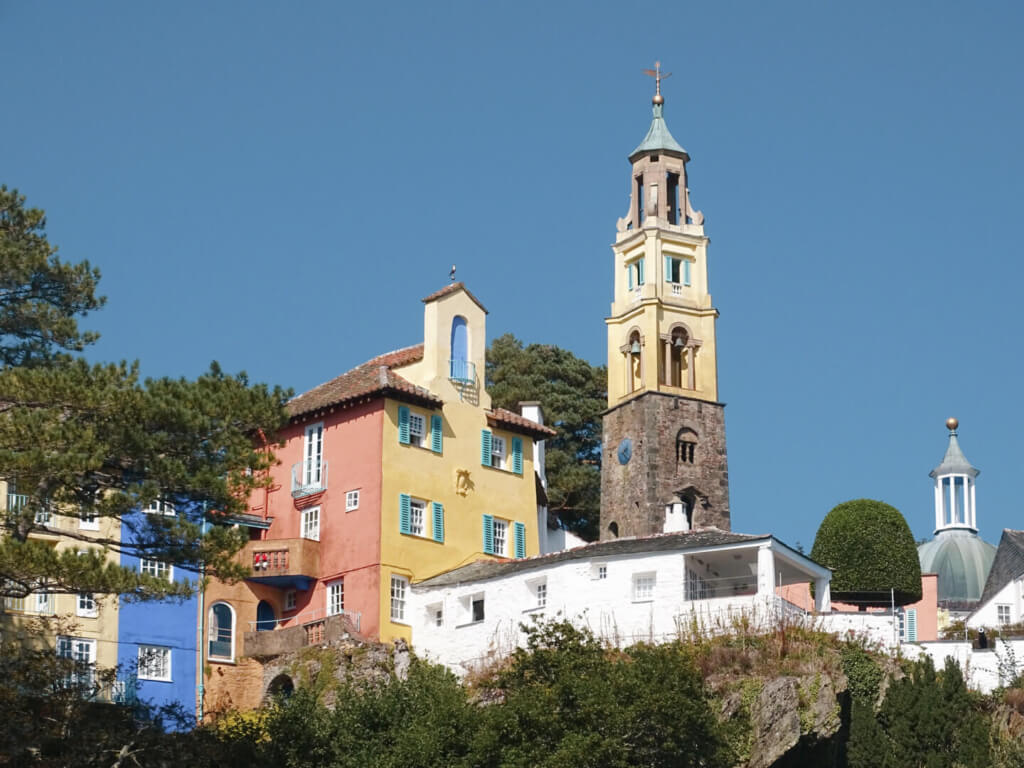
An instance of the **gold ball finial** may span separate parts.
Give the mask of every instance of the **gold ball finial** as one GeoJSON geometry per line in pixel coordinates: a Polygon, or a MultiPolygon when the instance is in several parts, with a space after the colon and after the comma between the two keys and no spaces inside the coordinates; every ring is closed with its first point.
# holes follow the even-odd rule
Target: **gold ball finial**
{"type": "Polygon", "coordinates": [[[652,103],[655,105],[660,105],[664,103],[664,97],[660,93],[656,93],[652,98],[652,103]]]}
{"type": "Polygon", "coordinates": [[[945,421],[947,429],[952,432],[957,430],[959,424],[958,419],[951,417],[945,421]]]}

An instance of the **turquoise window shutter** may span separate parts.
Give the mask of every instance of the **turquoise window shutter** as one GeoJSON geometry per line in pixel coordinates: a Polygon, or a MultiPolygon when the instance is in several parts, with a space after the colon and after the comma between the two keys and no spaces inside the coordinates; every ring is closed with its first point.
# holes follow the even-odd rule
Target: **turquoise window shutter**
{"type": "Polygon", "coordinates": [[[439,502],[432,502],[433,518],[433,524],[432,528],[433,540],[440,543],[444,543],[444,512],[443,505],[439,502]]]}
{"type": "Polygon", "coordinates": [[[525,558],[526,554],[525,533],[525,525],[520,522],[515,522],[514,527],[515,553],[515,557],[520,559],[525,558]]]}
{"type": "Polygon", "coordinates": [[[645,285],[645,258],[640,258],[637,263],[638,265],[638,285],[645,285]]]}
{"type": "Polygon", "coordinates": [[[683,260],[683,271],[684,269],[683,281],[686,286],[691,286],[691,262],[688,260],[683,260]]]}
{"type": "Polygon", "coordinates": [[[634,287],[633,266],[628,264],[627,268],[628,284],[628,289],[632,290],[634,287]]]}
{"type": "Polygon", "coordinates": [[[485,514],[482,516],[483,530],[483,551],[487,554],[494,554],[493,535],[493,516],[485,514]]]}
{"type": "Polygon", "coordinates": [[[400,406],[398,410],[399,440],[400,444],[410,444],[410,428],[409,409],[405,406],[400,406]]]}
{"type": "Polygon", "coordinates": [[[909,642],[917,642],[916,609],[911,609],[906,611],[905,619],[906,635],[906,640],[909,642]]]}
{"type": "Polygon", "coordinates": [[[664,258],[665,282],[672,282],[672,258],[666,255],[664,258]]]}
{"type": "Polygon", "coordinates": [[[512,438],[512,469],[517,474],[523,474],[523,443],[521,438],[512,438]]]}
{"type": "Polygon", "coordinates": [[[411,533],[411,497],[407,494],[400,494],[399,523],[400,533],[407,534],[411,533]]]}
{"type": "Polygon", "coordinates": [[[441,416],[436,414],[431,416],[431,448],[434,453],[442,453],[443,427],[443,421],[441,416]]]}
{"type": "Polygon", "coordinates": [[[485,466],[492,466],[492,434],[490,430],[483,429],[481,433],[481,463],[485,466]]]}

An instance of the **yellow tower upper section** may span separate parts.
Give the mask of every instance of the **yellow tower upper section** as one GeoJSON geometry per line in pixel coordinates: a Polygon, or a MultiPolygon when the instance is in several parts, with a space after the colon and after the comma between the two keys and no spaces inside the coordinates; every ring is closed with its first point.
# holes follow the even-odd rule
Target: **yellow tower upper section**
{"type": "Polygon", "coordinates": [[[619,221],[614,246],[614,300],[606,322],[608,333],[608,403],[610,408],[645,392],[660,392],[718,402],[715,322],[718,315],[710,296],[707,263],[708,238],[704,234],[703,215],[691,207],[687,182],[688,154],[671,136],[662,116],[663,102],[659,89],[654,99],[652,126],[643,142],[629,155],[632,166],[630,211],[619,221]]]}

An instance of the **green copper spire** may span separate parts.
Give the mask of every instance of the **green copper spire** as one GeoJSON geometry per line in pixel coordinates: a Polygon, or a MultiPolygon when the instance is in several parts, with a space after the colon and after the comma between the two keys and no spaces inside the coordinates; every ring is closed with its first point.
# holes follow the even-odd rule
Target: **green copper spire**
{"type": "Polygon", "coordinates": [[[647,152],[666,152],[681,155],[688,159],[687,153],[672,136],[666,124],[662,114],[663,108],[663,103],[655,102],[653,106],[653,119],[647,135],[641,143],[629,156],[629,160],[633,161],[637,156],[647,152]]]}

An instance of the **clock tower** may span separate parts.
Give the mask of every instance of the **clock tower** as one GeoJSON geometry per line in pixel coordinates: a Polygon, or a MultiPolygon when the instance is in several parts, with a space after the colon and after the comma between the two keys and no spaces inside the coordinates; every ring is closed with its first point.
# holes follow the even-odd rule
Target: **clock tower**
{"type": "Polygon", "coordinates": [[[671,135],[664,119],[660,81],[668,75],[657,69],[647,72],[657,78],[652,121],[646,137],[630,155],[632,192],[629,211],[618,223],[614,246],[614,300],[606,322],[608,335],[608,409],[603,416],[601,539],[646,535],[714,526],[729,531],[728,477],[723,404],[718,401],[715,324],[718,313],[710,299],[704,215],[691,207],[687,173],[688,154],[671,135]]]}

